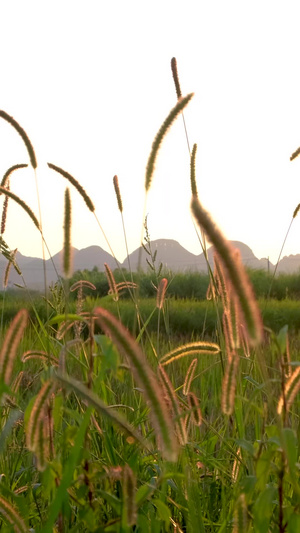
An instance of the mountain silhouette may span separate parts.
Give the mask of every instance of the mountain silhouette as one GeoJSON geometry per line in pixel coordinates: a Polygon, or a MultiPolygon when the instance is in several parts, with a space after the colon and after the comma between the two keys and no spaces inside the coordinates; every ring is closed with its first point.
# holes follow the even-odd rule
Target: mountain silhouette
{"type": "MultiPolygon", "coordinates": [[[[156,252],[156,262],[157,268],[161,262],[164,267],[173,271],[187,271],[192,270],[202,272],[207,272],[207,264],[204,253],[197,255],[191,253],[181,246],[177,241],[169,239],[159,239],[151,242],[152,255],[156,252]]],[[[243,243],[238,241],[230,241],[232,245],[240,251],[242,260],[245,266],[255,269],[274,269],[274,266],[269,263],[267,259],[257,259],[249,247],[243,243]]],[[[130,254],[129,258],[132,269],[137,270],[139,258],[141,255],[140,264],[141,269],[147,271],[148,267],[147,258],[150,262],[150,257],[146,252],[142,246],[130,254]]],[[[213,266],[213,246],[207,250],[208,259],[211,267],[213,266]]],[[[128,259],[123,262],[122,267],[128,265],[128,259]]]]}
{"type": "MultiPolygon", "coordinates": [[[[156,253],[155,263],[158,269],[160,263],[168,270],[180,272],[194,271],[207,272],[206,260],[203,252],[197,255],[188,251],[175,240],[169,239],[159,239],[151,242],[152,255],[156,253]]],[[[17,251],[16,260],[22,272],[23,279],[12,266],[9,277],[9,286],[13,287],[16,284],[25,285],[31,289],[42,290],[44,285],[44,274],[43,259],[25,256],[17,251]]],[[[80,270],[93,270],[94,266],[100,271],[104,271],[104,263],[108,264],[113,271],[117,266],[117,262],[110,254],[98,246],[90,246],[80,250],[72,248],[73,271],[80,270]]],[[[244,265],[253,269],[264,269],[273,272],[275,267],[266,258],[258,259],[247,245],[239,241],[230,241],[235,248],[239,249],[244,265]]],[[[62,274],[62,251],[45,261],[45,269],[48,286],[57,281],[62,274]]],[[[150,269],[146,259],[151,262],[151,258],[146,252],[143,247],[139,247],[128,256],[133,271],[137,270],[140,259],[140,268],[146,272],[150,269]]],[[[300,270],[300,254],[282,257],[277,269],[278,273],[284,272],[291,273],[300,270]]],[[[7,264],[7,260],[0,254],[0,275],[3,280],[7,264]]],[[[211,266],[213,265],[213,247],[207,249],[208,260],[211,266]]],[[[128,257],[123,262],[118,264],[123,268],[128,269],[128,257]]]]}

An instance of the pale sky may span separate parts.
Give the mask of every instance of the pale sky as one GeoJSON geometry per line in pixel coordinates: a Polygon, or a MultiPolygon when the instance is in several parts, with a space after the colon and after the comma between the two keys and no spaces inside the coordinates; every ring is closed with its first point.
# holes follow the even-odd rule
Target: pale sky
{"type": "MultiPolygon", "coordinates": [[[[10,1],[0,0],[1,30],[0,34],[1,70],[0,108],[13,116],[26,131],[35,149],[38,162],[37,174],[44,234],[52,256],[63,247],[63,197],[68,182],[46,167],[47,161],[60,166],[76,178],[94,201],[97,215],[117,258],[122,261],[126,254],[121,220],[113,187],[113,175],[118,175],[123,202],[129,252],[139,247],[143,215],[145,169],[154,136],[177,100],[170,67],[171,57],[177,58],[182,94],[196,93],[184,112],[190,144],[198,143],[197,180],[200,200],[229,239],[242,241],[250,247],[258,258],[269,256],[272,263],[276,261],[294,210],[300,200],[300,158],[290,163],[289,156],[300,144],[300,3],[296,1],[256,0],[199,1],[153,0],[10,1]]],[[[173,238],[192,253],[201,253],[190,212],[189,155],[181,116],[162,144],[147,204],[149,232],[152,239],[173,238]]],[[[42,256],[40,235],[26,213],[10,202],[5,239],[12,250],[16,246],[23,255],[42,256]]],[[[96,244],[109,251],[107,244],[95,220],[76,191],[71,189],[73,212],[72,245],[80,249],[96,244]]],[[[28,162],[28,156],[21,139],[9,125],[0,120],[0,177],[13,164],[28,162]]],[[[38,208],[34,172],[30,169],[13,173],[10,189],[20,196],[38,216],[38,208]]],[[[300,215],[294,221],[283,255],[300,253],[300,215]]]]}

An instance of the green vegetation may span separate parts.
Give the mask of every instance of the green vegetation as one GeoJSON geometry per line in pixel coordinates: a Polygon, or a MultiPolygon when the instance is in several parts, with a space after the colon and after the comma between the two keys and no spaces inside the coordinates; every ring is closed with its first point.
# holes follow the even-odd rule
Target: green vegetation
{"type": "MultiPolygon", "coordinates": [[[[299,425],[300,403],[298,278],[279,276],[273,280],[264,272],[246,272],[237,254],[200,204],[197,194],[195,167],[196,145],[191,154],[191,174],[192,206],[203,250],[207,238],[215,244],[214,269],[205,276],[193,273],[183,275],[163,272],[152,250],[146,220],[144,243],[151,275],[113,271],[105,264],[105,274],[95,270],[75,273],[71,279],[60,280],[43,297],[24,291],[2,291],[0,363],[0,530],[6,532],[91,532],[100,533],[221,532],[297,533],[300,529],[299,425]]],[[[173,58],[172,69],[178,102],[164,122],[152,146],[146,172],[145,195],[147,200],[158,149],[169,127],[191,97],[182,100],[176,62],[173,58]]],[[[64,230],[65,238],[65,275],[70,271],[71,197],[66,193],[64,230]]],[[[36,167],[34,149],[24,130],[3,111],[0,117],[8,121],[24,141],[33,171],[36,167]]],[[[81,194],[89,209],[94,212],[92,201],[78,182],[64,170],[49,164],[81,194]]],[[[121,213],[123,206],[116,175],[113,180],[121,213]]],[[[13,267],[14,256],[3,241],[1,245],[13,267]]],[[[24,209],[32,219],[37,220],[27,205],[24,209]]]]}

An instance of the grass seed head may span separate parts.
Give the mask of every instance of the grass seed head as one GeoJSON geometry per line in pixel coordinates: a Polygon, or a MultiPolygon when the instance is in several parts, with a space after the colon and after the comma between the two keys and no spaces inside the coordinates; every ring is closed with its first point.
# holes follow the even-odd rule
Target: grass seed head
{"type": "Polygon", "coordinates": [[[290,157],[290,161],[292,161],[299,156],[300,152],[300,147],[295,151],[294,151],[290,157]]]}
{"type": "Polygon", "coordinates": [[[115,192],[116,194],[119,211],[122,213],[123,212],[123,208],[121,195],[119,185],[118,178],[116,174],[113,179],[113,181],[115,192]]]}
{"type": "Polygon", "coordinates": [[[126,359],[129,363],[136,382],[141,389],[150,408],[150,416],[163,454],[166,459],[172,461],[176,460],[178,452],[178,447],[176,442],[172,437],[172,421],[167,409],[162,392],[156,377],[143,352],[135,340],[123,324],[107,311],[101,308],[95,308],[94,313],[96,321],[100,326],[106,335],[110,337],[120,352],[126,359]]]}
{"type": "Polygon", "coordinates": [[[51,163],[47,163],[49,168],[50,168],[54,170],[60,174],[72,184],[76,189],[82,197],[90,211],[93,212],[95,211],[95,208],[92,202],[92,201],[78,181],[70,174],[61,168],[51,163]]]}
{"type": "Polygon", "coordinates": [[[171,66],[172,74],[175,86],[176,91],[177,99],[180,99],[182,96],[179,79],[177,65],[177,61],[175,57],[174,56],[171,60],[171,66]]]}
{"type": "Polygon", "coordinates": [[[186,96],[180,98],[174,108],[170,112],[159,130],[153,142],[150,154],[148,160],[146,168],[145,187],[146,193],[150,189],[151,183],[155,168],[155,165],[159,150],[163,140],[169,129],[175,120],[180,114],[190,101],[194,94],[192,92],[186,96]]]}
{"type": "Polygon", "coordinates": [[[191,187],[192,195],[197,197],[198,196],[196,180],[196,158],[197,148],[197,144],[194,144],[193,147],[191,155],[190,166],[190,175],[191,187]]]}
{"type": "Polygon", "coordinates": [[[226,415],[232,415],[234,408],[235,397],[236,391],[237,373],[239,365],[239,356],[234,352],[228,360],[225,370],[222,386],[222,412],[226,415]]]}
{"type": "Polygon", "coordinates": [[[261,342],[263,337],[263,325],[259,308],[254,296],[250,281],[240,258],[236,256],[235,250],[229,242],[223,235],[211,218],[210,214],[201,205],[197,197],[193,197],[191,204],[192,212],[199,226],[203,229],[219,256],[223,266],[226,279],[229,281],[237,299],[243,320],[247,329],[248,336],[252,344],[257,344],[261,342]]]}
{"type": "Polygon", "coordinates": [[[167,289],[168,281],[166,278],[162,278],[158,286],[157,291],[156,306],[158,309],[162,309],[164,303],[166,291],[167,289]]]}
{"type": "Polygon", "coordinates": [[[63,270],[65,278],[69,278],[72,273],[72,259],[71,236],[71,222],[72,224],[71,215],[71,203],[70,192],[68,188],[65,191],[64,216],[64,233],[63,256],[63,270]]]}
{"type": "Polygon", "coordinates": [[[26,132],[25,131],[12,116],[8,115],[5,111],[1,110],[0,111],[0,117],[2,118],[12,125],[21,137],[26,147],[30,160],[32,166],[35,170],[37,167],[37,163],[35,153],[33,147],[29,138],[26,132]]]}

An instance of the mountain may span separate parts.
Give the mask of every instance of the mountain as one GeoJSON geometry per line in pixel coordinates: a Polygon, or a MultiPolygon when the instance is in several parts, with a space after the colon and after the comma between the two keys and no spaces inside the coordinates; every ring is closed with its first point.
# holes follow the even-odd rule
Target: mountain
{"type": "MultiPolygon", "coordinates": [[[[72,253],[73,271],[86,269],[91,270],[96,266],[100,271],[104,269],[104,263],[107,263],[113,270],[116,266],[116,262],[110,254],[98,246],[91,246],[81,250],[73,248],[72,253]]],[[[27,286],[32,289],[41,290],[44,286],[44,271],[43,260],[40,258],[28,257],[24,256],[19,252],[16,253],[16,261],[22,272],[23,277],[27,286]]],[[[62,266],[62,251],[53,256],[52,258],[45,261],[45,268],[47,283],[48,286],[57,281],[58,277],[63,275],[62,266]]],[[[9,280],[9,286],[13,286],[16,283],[22,285],[24,284],[21,276],[12,267],[10,271],[9,280]]],[[[4,278],[5,270],[7,266],[7,260],[0,254],[0,279],[4,278]]]]}
{"type": "Polygon", "coordinates": [[[290,274],[299,271],[300,267],[300,254],[298,254],[294,255],[284,256],[280,261],[278,265],[277,272],[280,273],[285,273],[290,274]]]}
{"type": "MultiPolygon", "coordinates": [[[[207,272],[206,260],[203,253],[197,255],[188,251],[176,241],[171,239],[159,239],[151,242],[152,255],[156,252],[156,265],[159,266],[160,262],[169,270],[182,272],[192,270],[202,272],[207,272]]],[[[80,250],[73,248],[72,252],[73,258],[73,271],[86,269],[91,270],[95,267],[104,272],[104,263],[108,264],[112,269],[116,269],[116,262],[110,254],[98,246],[91,246],[80,250]]],[[[26,257],[17,251],[16,260],[22,272],[23,277],[27,286],[32,289],[41,290],[44,285],[44,270],[42,258],[26,257]]],[[[242,260],[245,265],[254,269],[264,269],[273,272],[275,267],[266,258],[258,259],[247,245],[238,241],[231,241],[232,245],[240,251],[242,260]]],[[[62,251],[45,261],[45,266],[47,281],[47,286],[55,282],[62,273],[62,251]]],[[[300,269],[300,254],[285,257],[279,262],[277,273],[283,272],[292,273],[300,269]]],[[[147,254],[142,246],[128,255],[132,270],[136,270],[138,265],[140,252],[141,254],[141,268],[146,272],[149,268],[146,259],[152,260],[147,254]]],[[[15,283],[23,285],[23,280],[12,267],[9,277],[9,286],[14,286],[15,283]]],[[[6,259],[0,254],[0,275],[3,280],[7,263],[6,259]]],[[[210,264],[213,264],[213,248],[209,247],[207,254],[210,264]]],[[[120,266],[128,269],[128,257],[120,266]]]]}
{"type": "MultiPolygon", "coordinates": [[[[207,266],[204,253],[197,255],[189,252],[176,241],[169,239],[159,239],[151,242],[152,253],[157,253],[156,260],[156,266],[163,262],[163,266],[173,271],[183,271],[196,270],[200,272],[207,272],[207,266]]],[[[236,241],[231,241],[232,245],[240,251],[242,260],[245,265],[254,269],[268,269],[268,259],[257,259],[250,248],[242,242],[236,241]]],[[[151,259],[141,246],[140,247],[129,255],[130,264],[132,269],[136,270],[138,265],[139,255],[141,254],[140,266],[144,270],[148,269],[146,258],[151,259]]],[[[208,248],[208,257],[210,265],[213,266],[213,247],[208,248]]],[[[127,258],[122,265],[124,267],[128,266],[127,258]]],[[[275,267],[269,262],[269,267],[272,271],[275,267]]]]}
{"type": "MultiPolygon", "coordinates": [[[[164,267],[174,271],[197,270],[198,256],[189,252],[178,243],[177,241],[169,239],[159,239],[151,242],[151,246],[152,254],[157,253],[155,264],[156,262],[157,268],[162,261],[164,267]]],[[[139,262],[139,256],[141,252],[140,268],[145,271],[149,269],[146,259],[148,259],[151,263],[151,258],[145,251],[143,247],[139,247],[129,255],[130,264],[133,271],[137,270],[139,262]]],[[[128,259],[126,258],[122,264],[122,267],[128,268],[128,259]]]]}

